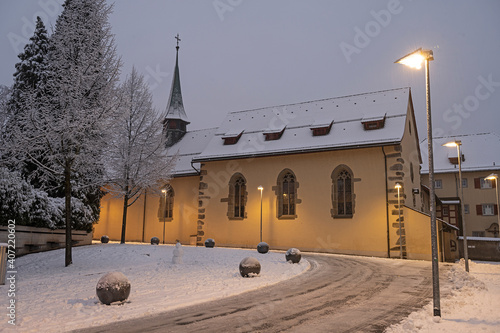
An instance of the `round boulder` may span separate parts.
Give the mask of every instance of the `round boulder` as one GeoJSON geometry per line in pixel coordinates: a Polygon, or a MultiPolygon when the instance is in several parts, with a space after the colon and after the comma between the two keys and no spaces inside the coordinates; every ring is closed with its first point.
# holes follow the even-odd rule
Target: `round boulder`
{"type": "Polygon", "coordinates": [[[285,255],[287,263],[289,261],[291,261],[291,263],[299,263],[301,259],[301,254],[299,250],[295,248],[292,248],[288,249],[285,255]]]}
{"type": "Polygon", "coordinates": [[[96,288],[96,292],[97,296],[102,303],[108,305],[114,302],[122,302],[126,300],[129,296],[131,288],[130,282],[124,274],[120,272],[110,272],[101,277],[98,282],[96,288]]]}
{"type": "Polygon", "coordinates": [[[265,254],[269,252],[269,245],[265,242],[260,242],[257,247],[257,251],[262,254],[265,254]]]}
{"type": "Polygon", "coordinates": [[[215,242],[214,239],[210,238],[206,239],[205,243],[205,247],[209,248],[213,248],[215,246],[215,242]]]}
{"type": "Polygon", "coordinates": [[[160,240],[159,239],[158,237],[152,237],[151,240],[151,245],[159,245],[160,240]]]}
{"type": "Polygon", "coordinates": [[[109,237],[107,235],[103,235],[101,238],[101,243],[104,243],[105,244],[109,242],[109,237]]]}
{"type": "Polygon", "coordinates": [[[240,262],[239,266],[239,270],[242,277],[250,277],[255,276],[259,274],[261,270],[261,266],[259,262],[256,258],[252,257],[246,257],[240,262]]]}

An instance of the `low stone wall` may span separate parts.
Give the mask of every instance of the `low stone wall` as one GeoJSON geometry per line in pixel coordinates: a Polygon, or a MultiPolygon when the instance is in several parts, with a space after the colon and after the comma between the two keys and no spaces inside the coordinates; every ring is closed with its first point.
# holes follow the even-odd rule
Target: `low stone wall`
{"type": "MultiPolygon", "coordinates": [[[[487,261],[500,261],[500,238],[474,237],[467,237],[468,253],[469,259],[487,261]]],[[[459,236],[459,245],[460,257],[463,258],[463,237],[459,236]]]]}
{"type": "MultiPolygon", "coordinates": [[[[40,228],[15,225],[15,240],[16,256],[24,255],[25,254],[50,250],[65,247],[65,229],[59,229],[53,230],[46,228],[40,228]]],[[[88,233],[84,231],[80,231],[72,230],[72,236],[73,246],[88,245],[92,244],[92,233],[88,233]]],[[[0,243],[7,243],[9,233],[7,226],[0,226],[0,243]]]]}

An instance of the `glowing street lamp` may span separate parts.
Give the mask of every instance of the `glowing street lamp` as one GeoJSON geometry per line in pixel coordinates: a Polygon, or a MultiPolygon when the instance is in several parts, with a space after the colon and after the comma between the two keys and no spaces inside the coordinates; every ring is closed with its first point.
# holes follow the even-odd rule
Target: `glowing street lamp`
{"type": "Polygon", "coordinates": [[[439,278],[438,252],[437,243],[436,211],[435,194],[434,174],[433,151],[432,144],[433,146],[431,113],[430,92],[429,61],[434,60],[432,50],[423,50],[420,48],[415,51],[395,61],[395,63],[403,64],[412,68],[419,69],[422,67],[422,63],[425,63],[426,91],[427,128],[428,152],[429,165],[430,211],[431,232],[432,266],[433,288],[433,308],[434,316],[441,316],[440,305],[439,278]]]}
{"type": "Polygon", "coordinates": [[[464,206],[463,185],[462,181],[461,162],[462,158],[461,149],[462,144],[460,140],[454,140],[456,141],[449,142],[441,145],[447,147],[455,147],[457,148],[459,172],[459,180],[461,191],[461,210],[462,220],[463,242],[463,248],[465,264],[465,268],[467,272],[469,272],[468,253],[468,249],[466,231],[465,215],[464,206]]]}
{"type": "Polygon", "coordinates": [[[397,189],[398,195],[398,218],[399,226],[400,244],[400,259],[403,259],[402,242],[403,237],[402,235],[401,220],[401,216],[400,197],[400,190],[402,187],[403,186],[399,183],[396,183],[395,188],[397,189]]]}
{"type": "MultiPolygon", "coordinates": [[[[484,179],[491,180],[495,180],[496,196],[497,205],[497,209],[498,211],[499,203],[499,197],[498,180],[498,175],[493,173],[484,179]]],[[[500,215],[497,211],[498,223],[499,229],[500,231],[500,215]]]]}
{"type": "Polygon", "coordinates": [[[258,190],[260,190],[261,198],[260,215],[260,242],[262,242],[262,202],[263,188],[264,187],[260,186],[259,185],[258,190]]]}

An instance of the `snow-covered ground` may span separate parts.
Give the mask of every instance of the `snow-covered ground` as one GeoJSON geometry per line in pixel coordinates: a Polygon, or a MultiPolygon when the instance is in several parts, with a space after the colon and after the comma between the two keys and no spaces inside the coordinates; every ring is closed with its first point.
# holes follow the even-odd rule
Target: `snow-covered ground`
{"type": "Polygon", "coordinates": [[[450,297],[441,298],[441,320],[432,317],[432,302],[419,311],[413,313],[399,324],[389,327],[385,333],[414,332],[451,332],[455,333],[466,332],[500,332],[500,263],[470,262],[469,275],[465,272],[463,258],[461,263],[453,265],[448,275],[451,291],[450,297]]]}
{"type": "MultiPolygon", "coordinates": [[[[302,273],[310,267],[309,263],[304,259],[298,264],[286,263],[284,253],[259,254],[256,250],[213,248],[183,246],[182,263],[173,263],[175,246],[167,245],[123,244],[111,243],[73,248],[73,264],[64,268],[64,249],[29,255],[16,259],[17,272],[16,291],[16,327],[7,324],[8,289],[10,284],[0,286],[0,312],[1,316],[0,331],[31,332],[63,332],[73,329],[99,325],[123,319],[130,319],[241,293],[285,280],[302,273]],[[128,302],[124,304],[107,306],[100,303],[96,295],[96,284],[105,273],[119,270],[131,281],[131,291],[128,302]],[[256,257],[262,266],[260,276],[249,278],[241,278],[239,271],[239,263],[246,257],[256,257]]],[[[178,254],[174,261],[179,262],[178,254]]]]}
{"type": "MultiPolygon", "coordinates": [[[[174,255],[175,247],[170,245],[155,246],[142,244],[121,244],[112,243],[73,248],[73,265],[64,268],[64,250],[27,255],[16,260],[18,269],[16,284],[16,327],[7,324],[8,284],[0,286],[0,309],[5,309],[1,317],[0,331],[31,332],[63,332],[73,329],[99,325],[123,319],[136,318],[177,308],[233,295],[279,282],[300,274],[309,268],[309,263],[304,259],[298,264],[285,263],[285,253],[260,254],[255,250],[193,247],[183,246],[182,262],[174,255]],[[95,290],[98,281],[106,272],[120,271],[128,277],[132,285],[129,301],[121,305],[103,305],[97,299],[95,290]],[[260,276],[251,278],[241,278],[238,268],[241,259],[250,256],[257,258],[262,266],[260,276]]],[[[453,265],[448,275],[449,282],[442,282],[443,294],[450,295],[441,299],[442,319],[437,322],[433,319],[431,304],[412,314],[399,324],[389,327],[385,333],[414,332],[500,332],[500,265],[496,263],[470,262],[470,274],[464,273],[463,263],[453,265]]],[[[387,259],[373,258],[374,261],[387,259]]]]}

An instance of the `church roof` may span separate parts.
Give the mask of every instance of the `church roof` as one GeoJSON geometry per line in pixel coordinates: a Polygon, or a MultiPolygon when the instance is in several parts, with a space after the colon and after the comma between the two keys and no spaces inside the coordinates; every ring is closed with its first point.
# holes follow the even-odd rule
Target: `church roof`
{"type": "MultiPolygon", "coordinates": [[[[450,158],[457,158],[458,155],[456,147],[444,147],[443,144],[456,140],[460,140],[462,144],[461,151],[463,158],[461,165],[462,171],[479,171],[500,170],[500,137],[492,133],[478,133],[480,134],[462,135],[433,138],[433,146],[434,168],[435,173],[443,173],[454,172],[458,173],[458,165],[450,162],[450,158]]],[[[427,138],[420,143],[423,161],[421,173],[425,174],[429,173],[427,149],[427,138]]]]}
{"type": "Polygon", "coordinates": [[[176,60],[173,78],[171,88],[171,90],[166,110],[166,114],[165,119],[179,119],[189,123],[189,121],[184,109],[182,96],[181,89],[179,69],[178,62],[178,53],[179,47],[177,45],[176,60]]]}
{"type": "Polygon", "coordinates": [[[184,176],[196,175],[197,171],[193,168],[200,169],[199,163],[191,163],[193,159],[201,153],[205,148],[210,139],[214,134],[217,128],[189,131],[183,136],[181,140],[168,149],[168,155],[169,157],[175,156],[176,162],[173,172],[173,175],[177,177],[184,176]]]}
{"type": "Polygon", "coordinates": [[[396,89],[300,103],[229,113],[201,153],[195,157],[193,161],[203,161],[309,152],[396,144],[401,141],[404,131],[410,94],[410,88],[396,89]],[[313,131],[324,126],[325,130],[322,135],[313,135],[313,131]],[[229,136],[239,133],[232,141],[226,141],[229,136]],[[366,126],[372,124],[376,125],[374,127],[366,126]]]}

